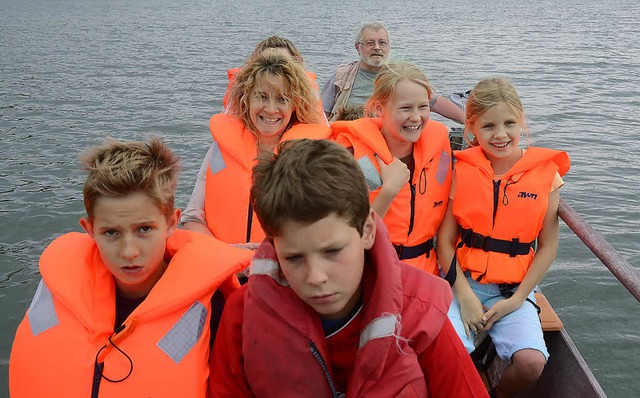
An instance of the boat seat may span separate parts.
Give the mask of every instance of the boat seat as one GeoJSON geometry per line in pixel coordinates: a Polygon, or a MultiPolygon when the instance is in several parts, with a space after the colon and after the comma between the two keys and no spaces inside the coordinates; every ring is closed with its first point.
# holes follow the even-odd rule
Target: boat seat
{"type": "Polygon", "coordinates": [[[539,315],[543,331],[559,331],[563,329],[563,323],[555,312],[546,298],[541,292],[535,292],[535,296],[537,304],[540,308],[540,313],[539,315]]]}

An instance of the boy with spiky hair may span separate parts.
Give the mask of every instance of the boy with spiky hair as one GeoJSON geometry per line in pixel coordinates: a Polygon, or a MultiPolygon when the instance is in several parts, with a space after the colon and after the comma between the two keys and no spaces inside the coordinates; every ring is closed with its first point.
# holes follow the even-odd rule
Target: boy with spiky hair
{"type": "Polygon", "coordinates": [[[283,396],[354,397],[434,396],[451,397],[488,396],[482,382],[447,317],[447,310],[453,294],[444,281],[399,261],[382,222],[370,209],[367,185],[358,164],[348,150],[333,142],[322,140],[299,140],[281,144],[277,154],[264,155],[254,169],[252,191],[253,205],[267,237],[254,256],[248,283],[235,292],[227,302],[212,356],[211,391],[215,397],[283,396]]]}
{"type": "Polygon", "coordinates": [[[40,259],[41,280],[32,303],[16,334],[10,361],[10,393],[13,398],[41,396],[90,397],[142,396],[165,397],[205,397],[207,389],[210,334],[209,322],[213,319],[211,300],[218,287],[232,287],[235,272],[247,265],[249,259],[244,252],[197,233],[176,229],[181,210],[174,209],[175,189],[180,168],[177,157],[156,137],[148,142],[109,142],[88,152],[83,160],[89,174],[83,191],[87,216],[79,221],[86,234],[74,232],[59,237],[46,248],[40,259]]]}

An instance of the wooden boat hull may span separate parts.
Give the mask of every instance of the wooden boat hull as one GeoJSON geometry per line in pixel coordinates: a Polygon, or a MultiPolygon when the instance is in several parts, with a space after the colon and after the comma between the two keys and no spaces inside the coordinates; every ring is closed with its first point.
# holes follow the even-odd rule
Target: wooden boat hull
{"type": "MultiPolygon", "coordinates": [[[[564,398],[568,397],[595,398],[607,397],[566,331],[563,329],[559,331],[544,331],[545,340],[550,357],[541,377],[533,388],[526,393],[519,395],[523,398],[527,397],[564,398]]],[[[508,365],[506,361],[494,355],[490,362],[486,375],[488,384],[493,388],[508,365]]],[[[492,346],[489,350],[495,350],[492,346]]]]}

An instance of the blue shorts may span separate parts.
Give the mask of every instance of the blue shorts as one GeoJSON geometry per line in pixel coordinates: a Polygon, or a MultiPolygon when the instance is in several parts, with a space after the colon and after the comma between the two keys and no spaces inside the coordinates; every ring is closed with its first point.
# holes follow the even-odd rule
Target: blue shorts
{"type": "MultiPolygon", "coordinates": [[[[514,353],[523,349],[534,349],[540,351],[548,361],[549,355],[545,343],[540,322],[536,308],[529,301],[524,301],[523,305],[518,309],[502,318],[493,324],[488,333],[492,340],[500,357],[510,361],[514,353]]],[[[504,298],[499,291],[499,284],[482,284],[467,276],[468,283],[483,305],[490,308],[496,303],[504,298]]],[[[461,318],[459,303],[454,293],[454,298],[449,310],[448,315],[456,331],[463,342],[466,349],[470,354],[474,349],[474,333],[471,331],[471,339],[467,338],[461,318]]],[[[535,302],[533,291],[528,298],[535,302]]]]}

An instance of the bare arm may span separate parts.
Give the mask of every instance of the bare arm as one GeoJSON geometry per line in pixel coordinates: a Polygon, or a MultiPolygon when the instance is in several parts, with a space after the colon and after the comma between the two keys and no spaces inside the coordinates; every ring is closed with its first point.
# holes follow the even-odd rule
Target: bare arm
{"type": "Polygon", "coordinates": [[[381,217],[384,218],[391,204],[402,187],[409,182],[410,173],[407,166],[400,160],[394,157],[389,166],[383,160],[376,156],[376,159],[380,168],[380,174],[382,181],[382,186],[378,195],[371,204],[372,209],[381,217]]]}
{"type": "MultiPolygon", "coordinates": [[[[458,261],[455,262],[457,276],[453,288],[455,294],[460,304],[460,311],[466,335],[470,337],[470,331],[475,332],[483,330],[484,322],[482,319],[483,313],[483,307],[464,276],[458,261]]],[[[447,211],[438,230],[437,239],[437,256],[441,267],[445,274],[449,271],[454,254],[458,235],[459,226],[452,212],[453,200],[449,200],[447,211]]]]}
{"type": "Polygon", "coordinates": [[[543,226],[538,237],[538,248],[530,266],[525,276],[515,292],[509,299],[503,300],[495,304],[485,315],[487,329],[495,322],[504,316],[512,312],[521,306],[527,297],[539,283],[550,267],[556,256],[558,246],[559,232],[558,209],[560,194],[560,189],[556,189],[550,193],[548,208],[543,222],[543,226]]]}
{"type": "Polygon", "coordinates": [[[442,116],[450,119],[455,121],[460,124],[464,124],[465,120],[465,114],[463,110],[447,98],[439,95],[436,99],[431,109],[434,112],[442,116]]]}

